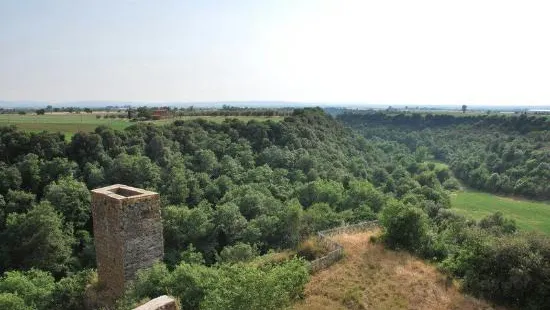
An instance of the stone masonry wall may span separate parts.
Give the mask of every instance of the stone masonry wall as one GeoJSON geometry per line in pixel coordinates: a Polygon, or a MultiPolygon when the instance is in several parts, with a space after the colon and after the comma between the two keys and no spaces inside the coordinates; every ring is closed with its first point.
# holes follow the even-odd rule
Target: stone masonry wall
{"type": "Polygon", "coordinates": [[[92,191],[92,210],[97,266],[100,285],[104,288],[102,294],[105,300],[113,301],[122,295],[128,283],[134,279],[138,270],[150,267],[157,261],[162,260],[163,256],[163,238],[159,195],[153,192],[118,184],[92,191]]]}
{"type": "Polygon", "coordinates": [[[119,292],[124,290],[123,251],[122,228],[120,224],[121,218],[121,203],[106,196],[98,193],[92,193],[92,211],[97,268],[99,279],[105,287],[104,294],[104,298],[108,300],[114,300],[117,296],[119,292]]]}
{"type": "Polygon", "coordinates": [[[310,272],[315,273],[329,267],[341,259],[344,255],[344,250],[341,245],[330,239],[331,236],[344,233],[351,233],[363,231],[368,231],[378,227],[378,221],[368,221],[360,223],[342,226],[318,232],[317,234],[320,239],[320,242],[330,251],[326,255],[310,262],[310,272]]]}
{"type": "Polygon", "coordinates": [[[163,230],[161,218],[159,195],[156,195],[140,199],[124,201],[123,205],[124,215],[122,219],[124,245],[124,273],[125,279],[130,280],[134,279],[138,270],[150,267],[156,262],[162,259],[164,253],[163,242],[163,230]]]}

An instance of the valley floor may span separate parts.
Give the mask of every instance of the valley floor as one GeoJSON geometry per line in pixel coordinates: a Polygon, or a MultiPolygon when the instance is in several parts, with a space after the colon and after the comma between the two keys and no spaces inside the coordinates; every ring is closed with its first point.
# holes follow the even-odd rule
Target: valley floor
{"type": "Polygon", "coordinates": [[[509,197],[504,197],[488,193],[480,192],[469,190],[465,190],[451,194],[452,209],[457,212],[478,220],[495,212],[500,211],[507,218],[513,219],[521,230],[534,231],[538,231],[546,234],[550,234],[550,204],[542,202],[532,201],[521,199],[516,199],[509,197]]]}
{"type": "Polygon", "coordinates": [[[346,255],[342,260],[329,268],[313,275],[305,290],[305,298],[295,305],[295,309],[440,309],[495,309],[485,302],[460,293],[455,285],[446,283],[446,277],[437,271],[436,268],[407,253],[388,250],[379,244],[370,243],[370,236],[379,232],[367,232],[352,234],[336,235],[333,239],[344,246],[346,255]]]}

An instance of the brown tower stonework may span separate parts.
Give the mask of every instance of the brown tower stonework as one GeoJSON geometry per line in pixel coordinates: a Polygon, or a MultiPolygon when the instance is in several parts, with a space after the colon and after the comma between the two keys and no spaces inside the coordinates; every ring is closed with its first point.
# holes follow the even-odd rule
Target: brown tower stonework
{"type": "Polygon", "coordinates": [[[162,260],[164,252],[163,245],[163,237],[159,197],[157,193],[123,185],[117,184],[106,187],[92,190],[92,210],[95,248],[99,281],[103,288],[103,298],[110,301],[122,296],[128,282],[134,279],[139,269],[151,267],[157,261],[162,260]]]}

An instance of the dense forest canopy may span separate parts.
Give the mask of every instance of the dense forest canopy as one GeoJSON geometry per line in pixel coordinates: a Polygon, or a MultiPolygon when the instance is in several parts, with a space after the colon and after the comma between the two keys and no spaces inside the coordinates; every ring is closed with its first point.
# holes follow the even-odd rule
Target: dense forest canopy
{"type": "MultiPolygon", "coordinates": [[[[4,241],[0,246],[0,308],[11,309],[82,309],[86,286],[94,281],[95,259],[90,211],[90,189],[117,183],[154,190],[160,193],[166,253],[164,263],[142,273],[118,306],[128,308],[140,300],[167,293],[179,297],[185,309],[225,309],[282,308],[299,297],[308,278],[304,259],[264,260],[275,251],[297,248],[298,243],[316,231],[345,224],[380,218],[384,229],[383,239],[389,247],[409,250],[434,261],[450,274],[462,279],[470,292],[502,303],[536,307],[550,302],[550,246],[547,236],[518,233],[514,223],[497,214],[477,222],[450,212],[449,191],[459,186],[450,169],[434,163],[430,157],[449,162],[456,176],[470,185],[471,171],[493,171],[485,159],[493,152],[500,161],[514,143],[514,162],[504,162],[499,178],[508,177],[514,191],[519,179],[541,186],[547,176],[548,151],[534,141],[548,142],[548,131],[535,119],[521,130],[500,123],[481,125],[482,119],[432,120],[425,127],[403,123],[402,128],[388,115],[345,115],[340,118],[344,124],[357,128],[359,132],[346,127],[318,108],[297,110],[280,122],[241,121],[229,119],[220,124],[204,120],[176,121],[166,126],[138,123],[122,131],[100,126],[93,132],[75,134],[69,142],[60,134],[23,132],[11,127],[0,127],[0,237],[4,241]],[[448,137],[456,129],[455,135],[468,131],[474,141],[464,147],[448,137]],[[497,141],[495,148],[475,149],[485,141],[497,141]],[[508,172],[525,166],[525,174],[508,172]]],[[[544,198],[549,188],[535,189],[532,196],[544,198]]],[[[417,116],[403,116],[415,124],[417,116]]]]}
{"type": "Polygon", "coordinates": [[[523,196],[528,198],[546,200],[550,199],[550,118],[522,114],[518,116],[494,115],[455,116],[442,114],[368,113],[358,114],[342,114],[339,119],[356,129],[369,138],[377,138],[394,141],[406,146],[413,152],[427,152],[437,160],[448,163],[457,177],[467,185],[473,188],[490,192],[523,196]]]}

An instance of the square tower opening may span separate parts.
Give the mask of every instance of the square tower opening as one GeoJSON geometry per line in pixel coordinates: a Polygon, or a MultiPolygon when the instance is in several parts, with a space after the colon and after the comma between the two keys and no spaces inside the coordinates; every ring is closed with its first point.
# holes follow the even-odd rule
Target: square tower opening
{"type": "Polygon", "coordinates": [[[129,200],[127,199],[133,200],[137,198],[141,199],[150,196],[158,196],[158,194],[144,189],[138,188],[133,187],[121,184],[115,184],[109,186],[97,189],[92,190],[92,193],[100,196],[104,196],[116,200],[129,200]]]}
{"type": "Polygon", "coordinates": [[[109,191],[118,195],[125,197],[130,197],[137,196],[143,194],[143,192],[133,190],[126,187],[118,187],[108,190],[109,191]]]}

